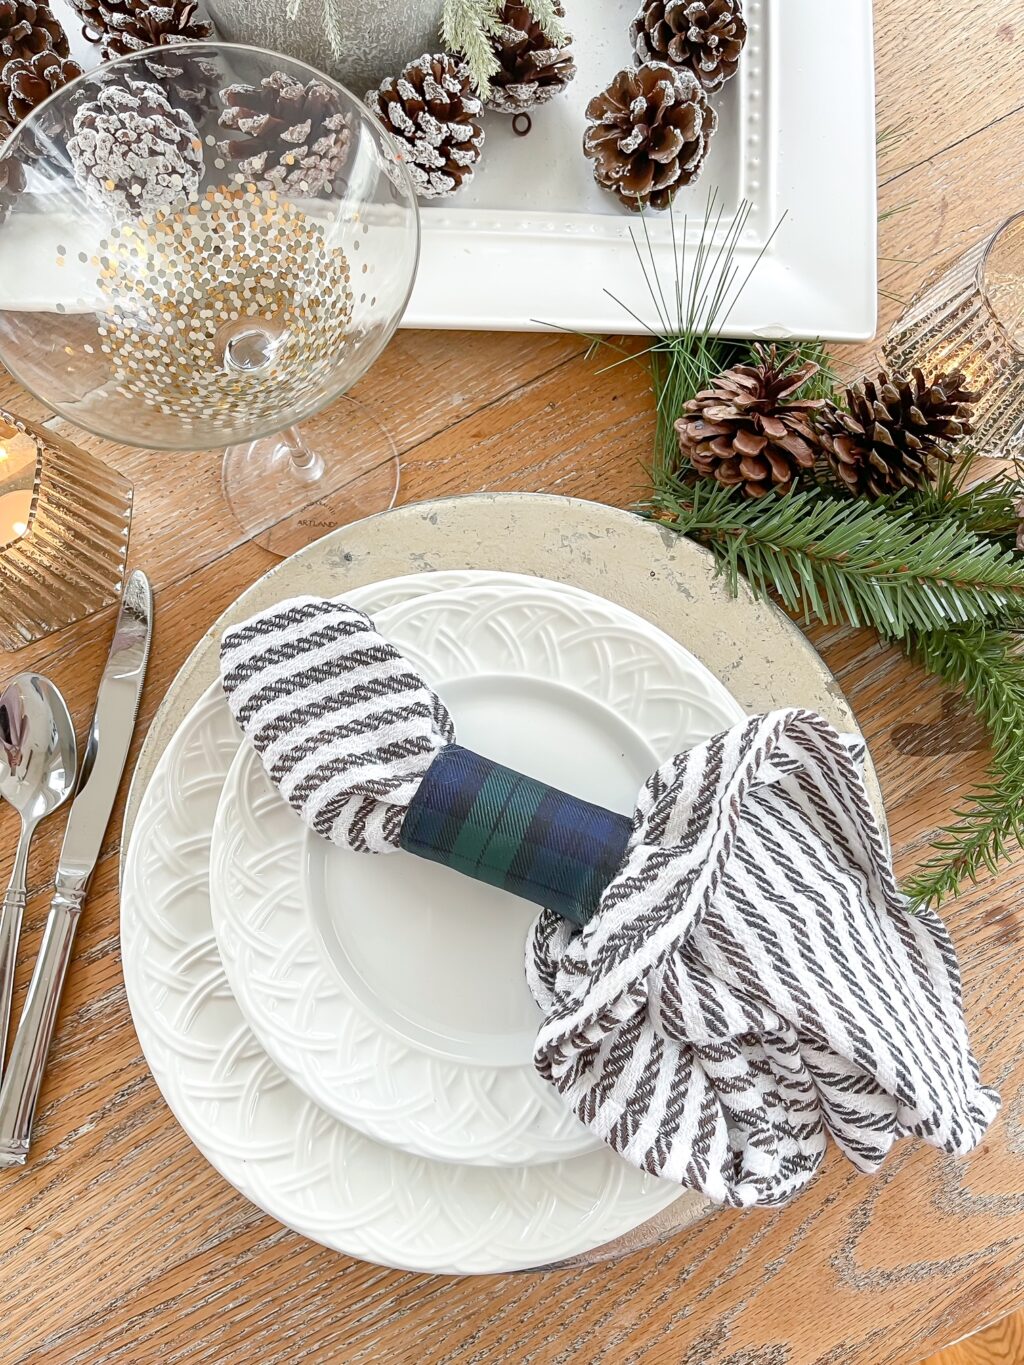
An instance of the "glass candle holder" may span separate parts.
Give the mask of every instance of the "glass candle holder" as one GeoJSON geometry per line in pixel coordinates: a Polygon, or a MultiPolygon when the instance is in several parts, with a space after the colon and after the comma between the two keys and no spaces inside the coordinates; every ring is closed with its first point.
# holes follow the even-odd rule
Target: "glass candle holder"
{"type": "Polygon", "coordinates": [[[959,369],[967,376],[967,386],[979,395],[973,411],[974,443],[981,454],[1018,459],[1024,456],[1024,212],[1009,218],[997,231],[930,279],[913,299],[882,348],[890,369],[905,370],[917,366],[929,373],[959,369]]]}
{"type": "Polygon", "coordinates": [[[120,474],[69,441],[0,407],[0,648],[12,650],[108,606],[119,598],[124,576],[131,520],[133,488],[120,474]]]}

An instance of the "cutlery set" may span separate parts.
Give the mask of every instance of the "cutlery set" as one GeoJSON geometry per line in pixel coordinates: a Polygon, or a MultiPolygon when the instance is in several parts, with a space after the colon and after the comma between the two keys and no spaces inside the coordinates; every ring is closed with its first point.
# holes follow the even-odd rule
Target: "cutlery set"
{"type": "Polygon", "coordinates": [[[9,886],[0,907],[0,1167],[22,1165],[27,1158],[36,1106],[79,920],[124,769],[133,732],[148,659],[152,630],[153,606],[149,581],[141,571],[133,572],[126,584],[111,647],[100,685],[86,749],[79,768],[74,728],[64,698],[50,681],[32,672],[16,676],[0,694],[0,795],[20,813],[21,829],[9,886]],[[75,792],[57,866],[53,898],[10,1056],[4,1069],[18,941],[26,898],[26,874],[29,848],[36,826],[75,792]]]}

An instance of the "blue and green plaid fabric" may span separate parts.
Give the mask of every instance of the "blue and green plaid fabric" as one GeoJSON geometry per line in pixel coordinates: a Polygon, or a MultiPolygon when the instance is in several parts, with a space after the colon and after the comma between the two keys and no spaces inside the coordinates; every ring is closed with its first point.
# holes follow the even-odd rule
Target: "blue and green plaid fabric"
{"type": "Polygon", "coordinates": [[[622,865],[632,827],[630,819],[591,804],[493,762],[454,743],[439,749],[409,806],[400,834],[401,848],[550,909],[579,926],[587,922],[596,909],[603,890],[622,865]]]}

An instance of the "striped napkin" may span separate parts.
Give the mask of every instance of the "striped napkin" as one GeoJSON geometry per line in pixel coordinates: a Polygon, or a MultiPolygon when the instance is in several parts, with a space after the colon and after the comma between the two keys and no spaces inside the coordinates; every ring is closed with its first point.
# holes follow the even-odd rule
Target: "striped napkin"
{"type": "MultiPolygon", "coordinates": [[[[999,1108],[998,1094],[982,1085],[967,1034],[957,958],[942,919],[929,910],[910,911],[900,892],[860,774],[863,750],[810,711],[788,708],[752,718],[661,765],[640,791],[623,860],[601,895],[598,912],[582,930],[548,910],[540,912],[526,949],[526,979],[545,1017],[536,1041],[534,1065],[584,1123],[630,1163],[734,1206],[777,1205],[807,1186],[823,1160],[828,1136],[860,1171],[875,1171],[898,1138],[911,1134],[951,1154],[975,1147],[999,1108]]],[[[284,798],[316,833],[361,853],[399,850],[406,813],[438,754],[455,740],[451,718],[432,689],[362,613],[341,603],[305,597],[279,605],[224,634],[221,677],[231,709],[284,798]]]]}

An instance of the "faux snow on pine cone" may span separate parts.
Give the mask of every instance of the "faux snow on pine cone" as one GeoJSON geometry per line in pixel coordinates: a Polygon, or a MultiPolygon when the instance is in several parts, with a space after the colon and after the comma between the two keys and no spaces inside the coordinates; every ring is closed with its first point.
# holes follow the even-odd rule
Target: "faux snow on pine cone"
{"type": "Polygon", "coordinates": [[[123,220],[175,209],[196,200],[203,171],[202,143],[195,124],[187,112],[173,107],[156,84],[129,79],[103,88],[96,99],[83,105],[74,116],[74,132],[68,143],[76,181],[91,199],[123,220]]]}
{"type": "Polygon", "coordinates": [[[471,180],[482,149],[484,134],[479,121],[483,104],[474,89],[466,64],[446,54],[425,55],[408,65],[398,77],[385,79],[378,89],[368,92],[365,101],[395,139],[418,194],[428,198],[449,197],[471,180]]]}

